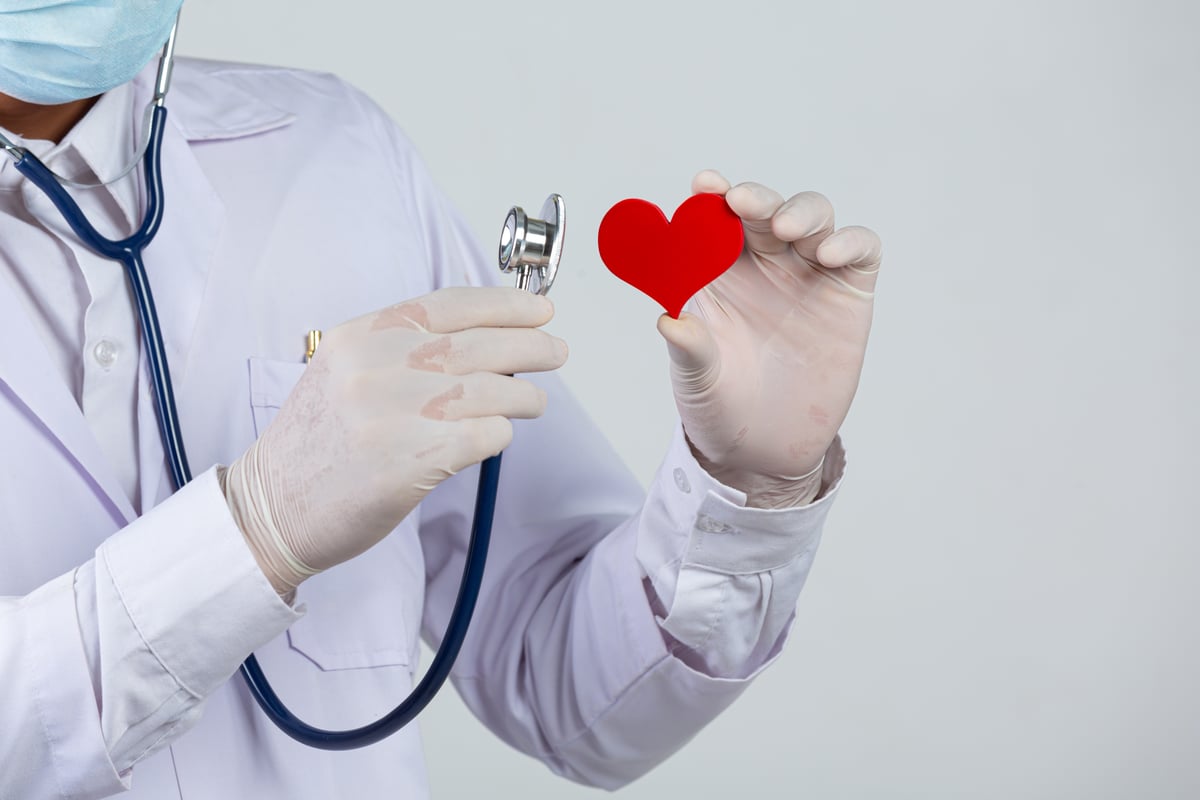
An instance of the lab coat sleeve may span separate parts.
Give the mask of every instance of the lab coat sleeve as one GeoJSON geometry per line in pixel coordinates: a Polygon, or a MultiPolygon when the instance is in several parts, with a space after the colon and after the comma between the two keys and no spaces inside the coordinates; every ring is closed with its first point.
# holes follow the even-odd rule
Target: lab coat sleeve
{"type": "Polygon", "coordinates": [[[777,655],[819,543],[821,527],[844,470],[845,455],[839,438],[828,450],[823,467],[822,491],[813,505],[780,511],[746,508],[746,495],[713,479],[696,461],[679,425],[641,514],[657,514],[650,503],[657,499],[667,513],[644,524],[637,537],[637,560],[648,580],[650,601],[674,655],[710,677],[749,678],[777,655]],[[698,507],[687,496],[705,497],[698,507]]]}
{"type": "MultiPolygon", "coordinates": [[[[515,443],[506,451],[488,568],[475,619],[452,678],[471,710],[510,744],[545,761],[554,771],[584,783],[613,789],[641,775],[684,744],[740,694],[751,679],[779,654],[842,470],[840,443],[828,453],[823,495],[807,507],[775,511],[744,508],[746,496],[716,482],[699,467],[678,428],[661,469],[646,494],[556,377],[534,376],[549,395],[548,411],[541,420],[515,423],[515,443]]],[[[459,584],[479,472],[472,468],[444,483],[421,505],[419,527],[428,577],[422,635],[435,646],[441,641],[459,584]]],[[[398,164],[397,179],[414,194],[406,201],[420,216],[435,287],[496,284],[497,273],[474,243],[465,225],[433,187],[404,137],[383,122],[398,164]]]]}
{"type": "MultiPolygon", "coordinates": [[[[808,507],[781,511],[748,510],[727,498],[727,491],[703,472],[677,437],[648,492],[642,491],[558,380],[539,378],[550,399],[543,419],[516,425],[516,439],[506,454],[491,557],[475,621],[454,673],[455,684],[473,712],[512,745],[545,761],[555,772],[587,784],[613,789],[639,777],[683,745],[741,694],[751,680],[779,655],[836,488],[808,507]]],[[[461,571],[478,471],[473,469],[440,486],[422,506],[421,528],[429,580],[423,633],[436,645],[445,628],[461,571]]]]}
{"type": "Polygon", "coordinates": [[[0,598],[0,800],[35,798],[101,798],[127,789],[136,762],[170,743],[198,719],[205,698],[225,681],[251,651],[281,633],[297,616],[270,588],[231,518],[212,469],[154,509],[106,540],[89,562],[22,597],[0,598]]]}

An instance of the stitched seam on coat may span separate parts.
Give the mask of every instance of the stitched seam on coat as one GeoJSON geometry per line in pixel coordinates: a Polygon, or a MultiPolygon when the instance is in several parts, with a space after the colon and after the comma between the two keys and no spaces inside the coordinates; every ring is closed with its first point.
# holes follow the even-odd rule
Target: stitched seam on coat
{"type": "MultiPolygon", "coordinates": [[[[656,619],[653,626],[659,631],[658,636],[663,648],[662,655],[651,661],[637,678],[629,683],[614,696],[611,701],[596,712],[591,719],[586,721],[581,730],[556,745],[552,741],[550,744],[564,761],[571,762],[558,752],[567,748],[591,732],[600,721],[611,712],[633,691],[652,676],[665,664],[674,659],[661,635],[661,627],[656,619]]],[[[617,596],[614,609],[618,614],[623,629],[628,632],[635,628],[634,618],[647,612],[653,615],[643,589],[640,593],[642,602],[647,606],[630,609],[626,604],[627,596],[621,595],[617,596]]],[[[673,596],[672,607],[678,600],[678,575],[676,581],[676,591],[673,596]]],[[[668,617],[671,611],[667,609],[668,617]]]]}
{"type": "Polygon", "coordinates": [[[693,648],[699,657],[707,663],[701,650],[710,642],[719,624],[723,618],[725,609],[729,598],[730,588],[732,581],[727,580],[720,583],[720,596],[718,602],[714,602],[709,618],[710,620],[706,631],[700,642],[693,648]]]}
{"type": "Polygon", "coordinates": [[[728,570],[714,566],[697,562],[687,562],[682,566],[705,570],[715,574],[750,577],[772,572],[785,568],[808,555],[813,551],[811,546],[794,556],[789,560],[760,569],[736,570],[728,570]]]}
{"type": "MultiPolygon", "coordinates": [[[[168,726],[161,736],[156,739],[135,756],[130,757],[131,764],[131,768],[142,760],[153,750],[166,740],[173,737],[176,732],[181,726],[182,722],[178,720],[168,726]]],[[[159,708],[163,708],[160,704],[159,708]]]]}
{"type": "Polygon", "coordinates": [[[179,677],[171,667],[166,664],[148,640],[134,616],[116,578],[116,572],[109,560],[107,548],[101,548],[106,568],[110,582],[120,601],[127,617],[139,638],[156,661],[178,686],[195,699],[202,700],[203,698],[183,681],[179,677]]]}
{"type": "MultiPolygon", "coordinates": [[[[560,751],[569,747],[586,735],[631,692],[652,675],[665,663],[674,658],[666,647],[666,643],[662,641],[664,652],[660,657],[650,662],[641,674],[627,685],[613,697],[611,701],[594,714],[592,718],[584,723],[581,730],[556,745],[548,740],[557,755],[566,763],[571,763],[560,751]]],[[[634,627],[631,621],[631,610],[626,606],[624,597],[617,596],[616,608],[624,629],[628,631],[634,627]]],[[[648,604],[650,599],[645,597],[643,589],[642,600],[648,604]]],[[[633,609],[632,614],[638,614],[641,609],[633,609]]],[[[657,621],[655,621],[655,629],[659,628],[657,621]]],[[[648,607],[644,611],[651,611],[648,607]]]]}
{"type": "Polygon", "coordinates": [[[640,675],[617,694],[612,701],[601,709],[590,721],[586,722],[581,730],[556,745],[548,740],[555,754],[565,763],[570,764],[570,760],[561,755],[559,750],[569,747],[588,734],[617,706],[622,702],[627,695],[653,676],[660,667],[674,658],[671,654],[666,654],[652,664],[640,675]]]}
{"type": "MultiPolygon", "coordinates": [[[[651,585],[655,590],[657,596],[658,591],[654,584],[656,578],[664,583],[670,583],[672,587],[672,607],[678,594],[679,578],[684,567],[683,556],[680,555],[668,563],[661,566],[656,572],[656,576],[651,579],[651,585]]],[[[667,616],[671,613],[660,595],[657,600],[662,604],[667,616]]]]}
{"type": "MultiPolygon", "coordinates": [[[[53,762],[52,772],[59,796],[67,800],[69,796],[64,789],[60,777],[62,772],[59,768],[59,759],[54,737],[52,736],[41,690],[41,683],[35,679],[33,689],[33,700],[47,745],[53,762]]],[[[20,614],[22,629],[26,643],[25,652],[29,654],[29,661],[35,661],[33,655],[34,647],[30,646],[32,642],[24,616],[20,614]]],[[[45,675],[50,675],[54,672],[48,669],[39,673],[45,675]]],[[[31,674],[38,675],[39,671],[35,670],[31,674]]]]}
{"type": "MultiPolygon", "coordinates": [[[[531,718],[535,724],[536,738],[546,744],[546,748],[534,746],[528,750],[518,748],[521,752],[525,752],[533,757],[544,761],[550,759],[561,765],[570,766],[569,762],[561,757],[555,748],[549,737],[545,735],[545,730],[537,714],[532,712],[531,718]]],[[[455,681],[460,682],[468,681],[479,684],[485,680],[479,676],[462,676],[454,675],[455,681]]],[[[572,742],[576,736],[586,733],[586,727],[582,732],[571,737],[572,742]]]]}

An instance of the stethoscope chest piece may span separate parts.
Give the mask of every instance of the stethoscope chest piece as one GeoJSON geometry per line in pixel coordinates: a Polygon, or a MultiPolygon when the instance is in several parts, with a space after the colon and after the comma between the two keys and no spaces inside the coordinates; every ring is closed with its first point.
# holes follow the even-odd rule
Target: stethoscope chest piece
{"type": "Polygon", "coordinates": [[[517,273],[517,287],[542,295],[547,294],[553,284],[561,258],[565,233],[565,205],[561,195],[552,194],[545,202],[540,212],[540,218],[530,218],[521,207],[514,206],[509,212],[502,230],[499,248],[499,267],[503,273],[517,273]]]}

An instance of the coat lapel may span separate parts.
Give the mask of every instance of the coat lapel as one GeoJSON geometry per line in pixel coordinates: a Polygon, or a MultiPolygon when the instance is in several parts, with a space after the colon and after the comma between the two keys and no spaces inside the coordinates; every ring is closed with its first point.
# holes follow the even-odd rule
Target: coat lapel
{"type": "MultiPolygon", "coordinates": [[[[221,79],[220,75],[196,74],[181,64],[168,103],[168,123],[163,147],[164,219],[159,233],[146,252],[145,263],[162,327],[173,380],[182,383],[212,259],[218,250],[225,222],[226,208],[191,150],[191,142],[241,138],[286,126],[295,119],[291,114],[266,105],[221,79]]],[[[140,103],[150,97],[150,75],[144,72],[138,79],[140,103]]]]}
{"type": "MultiPolygon", "coordinates": [[[[189,353],[212,260],[219,245],[225,221],[225,207],[192,153],[190,142],[229,139],[261,133],[288,125],[295,118],[289,113],[262,103],[221,78],[212,64],[181,61],[168,102],[168,125],[164,143],[163,162],[166,203],[163,226],[146,252],[145,262],[163,332],[173,383],[182,388],[186,379],[189,353]]],[[[0,347],[0,391],[12,399],[35,426],[40,426],[120,527],[137,516],[73,396],[48,366],[50,357],[7,274],[0,272],[0,320],[4,320],[11,345],[0,347]]],[[[140,490],[144,511],[154,505],[167,479],[163,451],[143,353],[138,402],[140,490]]],[[[137,102],[144,105],[150,94],[155,69],[153,64],[135,80],[137,102]]]]}
{"type": "MultiPolygon", "coordinates": [[[[290,124],[294,117],[276,108],[265,106],[214,75],[189,76],[187,69],[178,72],[172,94],[168,99],[168,124],[163,146],[164,218],[158,236],[146,252],[146,269],[162,329],[169,368],[177,396],[187,388],[188,360],[195,345],[193,341],[212,262],[220,246],[225,227],[226,207],[191,150],[191,142],[230,139],[261,133],[290,124]]],[[[144,352],[138,396],[140,493],[145,511],[167,494],[168,475],[144,352]]]]}
{"type": "MultiPolygon", "coordinates": [[[[225,221],[225,207],[197,163],[188,144],[175,126],[169,124],[163,150],[164,217],[161,229],[145,255],[146,270],[161,326],[169,370],[177,395],[184,389],[194,334],[213,258],[222,237],[225,221]]],[[[157,503],[168,479],[160,431],[153,398],[148,364],[143,347],[138,400],[140,493],[145,511],[157,503]]]]}
{"type": "Polygon", "coordinates": [[[0,271],[0,319],[4,320],[9,346],[0,347],[0,386],[21,409],[32,425],[41,427],[75,472],[92,487],[94,494],[119,528],[136,518],[134,510],[120,485],[115,471],[96,439],[70,391],[50,366],[50,357],[6,273],[0,271]]]}

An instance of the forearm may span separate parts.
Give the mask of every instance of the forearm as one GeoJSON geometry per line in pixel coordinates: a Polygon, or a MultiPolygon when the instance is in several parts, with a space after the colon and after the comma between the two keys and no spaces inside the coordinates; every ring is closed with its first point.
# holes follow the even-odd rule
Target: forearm
{"type": "MultiPolygon", "coordinates": [[[[648,494],[643,494],[607,444],[555,379],[542,382],[551,397],[546,418],[521,427],[505,458],[506,475],[537,475],[537,480],[507,481],[497,513],[494,546],[476,619],[455,671],[456,685],[473,711],[502,738],[575,780],[610,788],[632,780],[674,752],[738,696],[752,676],[775,656],[812,557],[832,492],[810,507],[783,512],[748,509],[709,492],[714,486],[677,437],[648,494]],[[726,540],[747,545],[743,563],[767,575],[734,574],[700,555],[716,552],[723,525],[741,531],[726,540]],[[685,620],[713,619],[717,629],[705,643],[689,640],[685,620]],[[715,574],[715,592],[678,588],[693,571],[715,574]],[[792,588],[771,593],[771,570],[790,570],[780,582],[792,588]],[[764,529],[763,519],[791,518],[791,522],[764,529]],[[656,616],[653,597],[663,601],[656,616]],[[754,582],[753,593],[738,583],[754,582]]],[[[446,482],[422,505],[421,530],[429,579],[424,632],[435,643],[443,630],[461,569],[460,556],[474,490],[474,471],[446,482]]]]}
{"type": "Polygon", "coordinates": [[[650,604],[674,655],[706,675],[728,678],[748,677],[762,669],[778,653],[815,556],[826,516],[836,497],[845,465],[845,454],[839,439],[829,448],[809,495],[809,502],[778,509],[757,509],[745,493],[718,482],[686,446],[682,433],[678,430],[667,460],[675,464],[669,475],[662,471],[650,496],[699,493],[703,499],[691,524],[685,519],[644,520],[638,538],[638,560],[645,576],[650,604]]]}
{"type": "Polygon", "coordinates": [[[641,776],[675,752],[738,697],[750,681],[716,679],[695,670],[673,655],[652,613],[635,559],[636,528],[630,524],[605,537],[575,569],[546,594],[516,642],[521,654],[455,680],[468,706],[505,740],[546,763],[554,772],[584,784],[615,790],[641,776]]]}
{"type": "Polygon", "coordinates": [[[279,634],[296,616],[269,587],[229,517],[213,474],[206,473],[165,503],[102,543],[92,561],[22,597],[0,600],[0,706],[5,709],[0,731],[0,753],[6,766],[0,773],[0,797],[104,797],[127,788],[132,766],[186,731],[198,719],[204,699],[236,670],[238,664],[255,647],[279,634]]]}

